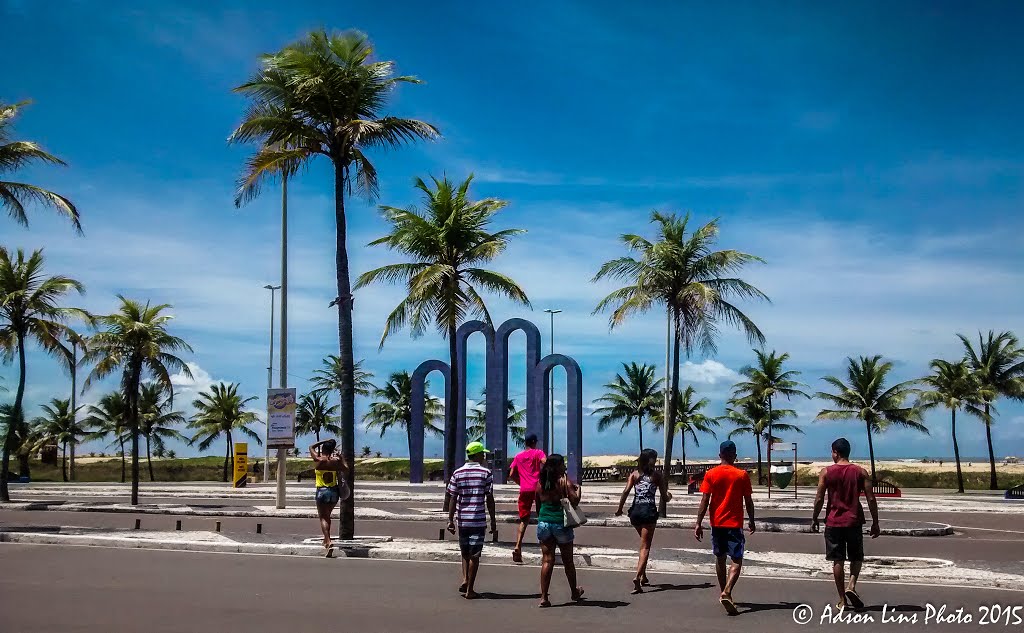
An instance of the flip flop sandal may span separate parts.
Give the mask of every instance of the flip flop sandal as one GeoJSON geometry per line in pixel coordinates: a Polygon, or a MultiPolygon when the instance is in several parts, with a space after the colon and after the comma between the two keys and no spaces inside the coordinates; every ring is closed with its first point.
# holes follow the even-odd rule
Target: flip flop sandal
{"type": "Polygon", "coordinates": [[[731,598],[722,597],[720,600],[721,603],[729,615],[734,616],[738,615],[739,612],[735,604],[731,598]]]}
{"type": "Polygon", "coordinates": [[[522,553],[521,551],[513,550],[512,555],[513,562],[517,563],[521,563],[523,562],[522,553]]]}

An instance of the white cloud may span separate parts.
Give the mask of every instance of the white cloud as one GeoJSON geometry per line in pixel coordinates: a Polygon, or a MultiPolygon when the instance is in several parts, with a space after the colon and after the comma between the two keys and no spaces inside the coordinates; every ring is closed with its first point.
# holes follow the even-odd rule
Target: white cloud
{"type": "Polygon", "coordinates": [[[721,363],[712,359],[708,359],[696,364],[691,361],[685,361],[680,368],[680,378],[681,382],[709,385],[718,385],[725,384],[730,386],[740,379],[740,374],[721,363]]]}

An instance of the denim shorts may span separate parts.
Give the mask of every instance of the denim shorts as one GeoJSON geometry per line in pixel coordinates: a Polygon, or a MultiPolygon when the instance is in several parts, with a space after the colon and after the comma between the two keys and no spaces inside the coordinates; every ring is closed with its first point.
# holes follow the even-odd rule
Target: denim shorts
{"type": "Polygon", "coordinates": [[[340,498],[340,493],[338,487],[317,487],[315,499],[318,505],[332,505],[337,504],[340,498]]]}
{"type": "Polygon", "coordinates": [[[461,556],[466,559],[477,558],[481,555],[484,543],[486,528],[459,528],[459,541],[461,556]]]}
{"type": "Polygon", "coordinates": [[[732,559],[737,561],[742,559],[744,554],[745,538],[742,528],[734,528],[712,527],[711,532],[711,537],[714,555],[720,557],[728,555],[732,559]]]}
{"type": "Polygon", "coordinates": [[[544,522],[537,522],[537,537],[540,542],[548,541],[553,539],[559,544],[567,544],[574,542],[574,532],[572,528],[567,528],[562,525],[544,522]]]}

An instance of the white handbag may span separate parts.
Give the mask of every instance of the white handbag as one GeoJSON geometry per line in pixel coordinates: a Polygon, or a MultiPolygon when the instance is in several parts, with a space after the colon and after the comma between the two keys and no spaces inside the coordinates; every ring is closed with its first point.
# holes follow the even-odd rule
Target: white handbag
{"type": "Polygon", "coordinates": [[[588,518],[578,506],[573,506],[568,498],[562,498],[560,501],[563,511],[564,517],[564,527],[569,528],[574,528],[586,524],[588,518]]]}

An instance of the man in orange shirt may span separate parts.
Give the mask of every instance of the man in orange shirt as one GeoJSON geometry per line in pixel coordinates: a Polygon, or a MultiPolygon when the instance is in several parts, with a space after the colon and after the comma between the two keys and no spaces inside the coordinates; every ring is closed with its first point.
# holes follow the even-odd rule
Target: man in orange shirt
{"type": "Polygon", "coordinates": [[[752,535],[756,530],[750,478],[747,472],[734,466],[737,454],[736,444],[730,440],[720,443],[721,464],[706,473],[701,486],[702,497],[694,531],[697,540],[701,541],[703,537],[703,520],[710,505],[711,515],[710,519],[713,552],[717,560],[717,575],[721,591],[720,600],[723,606],[730,615],[737,615],[738,611],[731,595],[741,571],[745,540],[743,532],[744,506],[745,503],[749,530],[752,535]],[[726,555],[731,559],[731,565],[726,574],[726,555]]]}

